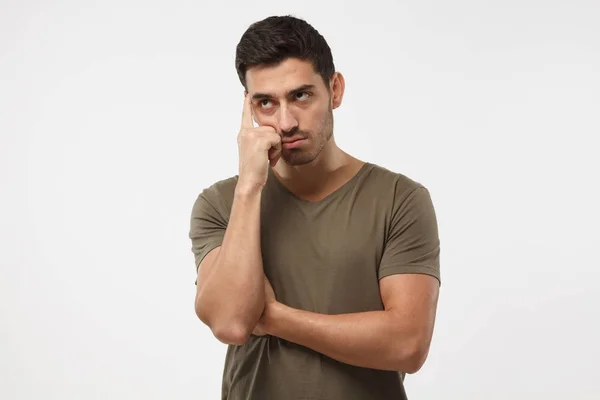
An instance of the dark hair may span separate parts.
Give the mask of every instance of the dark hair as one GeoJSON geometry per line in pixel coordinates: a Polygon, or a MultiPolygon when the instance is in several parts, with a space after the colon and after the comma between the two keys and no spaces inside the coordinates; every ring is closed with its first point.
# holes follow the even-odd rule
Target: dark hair
{"type": "Polygon", "coordinates": [[[246,89],[246,71],[253,66],[262,65],[276,65],[288,58],[298,58],[312,63],[315,71],[320,75],[327,86],[335,70],[333,59],[330,48],[323,36],[306,21],[292,16],[271,16],[250,25],[241,38],[236,49],[235,65],[241,83],[246,89]]]}

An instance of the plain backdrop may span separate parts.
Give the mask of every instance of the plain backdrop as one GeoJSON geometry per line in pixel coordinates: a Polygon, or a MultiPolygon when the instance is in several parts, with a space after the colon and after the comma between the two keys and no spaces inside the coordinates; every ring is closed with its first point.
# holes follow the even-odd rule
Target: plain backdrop
{"type": "Polygon", "coordinates": [[[195,271],[188,233],[191,208],[202,188],[237,173],[237,142],[243,95],[234,67],[235,45],[249,24],[270,15],[290,14],[306,19],[326,37],[347,84],[343,105],[334,112],[336,142],[349,153],[411,177],[430,189],[438,215],[442,248],[442,286],[437,321],[429,358],[421,371],[405,380],[410,399],[598,399],[599,316],[600,236],[598,139],[600,132],[600,9],[599,1],[345,1],[262,2],[1,0],[0,11],[0,399],[218,399],[226,347],[194,315],[195,271]]]}

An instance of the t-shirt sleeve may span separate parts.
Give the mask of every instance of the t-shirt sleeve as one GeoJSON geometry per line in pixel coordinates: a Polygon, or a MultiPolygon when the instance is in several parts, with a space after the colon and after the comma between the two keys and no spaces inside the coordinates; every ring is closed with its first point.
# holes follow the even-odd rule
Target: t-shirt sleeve
{"type": "Polygon", "coordinates": [[[395,199],[388,232],[387,232],[384,250],[378,273],[379,279],[389,275],[407,273],[415,273],[431,275],[441,282],[440,271],[440,242],[438,232],[438,227],[436,215],[430,194],[427,188],[419,186],[406,196],[397,196],[395,199]]]}
{"type": "Polygon", "coordinates": [[[191,216],[189,236],[192,244],[192,250],[195,259],[196,271],[205,256],[212,250],[218,247],[222,244],[227,225],[228,218],[223,201],[219,193],[214,187],[210,187],[202,192],[197,198],[193,206],[191,216]]]}

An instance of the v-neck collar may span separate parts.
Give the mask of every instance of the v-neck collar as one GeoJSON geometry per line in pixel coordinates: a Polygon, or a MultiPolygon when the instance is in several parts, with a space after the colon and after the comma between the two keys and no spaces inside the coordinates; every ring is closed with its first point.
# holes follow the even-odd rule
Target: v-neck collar
{"type": "Polygon", "coordinates": [[[360,169],[345,183],[322,199],[315,201],[310,201],[299,197],[289,190],[283,183],[279,181],[271,167],[269,167],[269,179],[273,180],[279,191],[292,198],[299,203],[308,207],[317,207],[323,204],[327,203],[333,199],[342,195],[355,186],[356,182],[360,176],[368,170],[372,168],[372,164],[368,162],[364,162],[360,169]]]}

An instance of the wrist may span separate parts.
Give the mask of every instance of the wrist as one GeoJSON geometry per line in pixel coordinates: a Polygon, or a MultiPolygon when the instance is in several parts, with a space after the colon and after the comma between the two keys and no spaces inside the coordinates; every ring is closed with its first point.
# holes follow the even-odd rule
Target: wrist
{"type": "Polygon", "coordinates": [[[286,306],[281,303],[277,301],[273,301],[266,304],[264,315],[265,330],[268,335],[277,336],[278,329],[278,325],[281,321],[281,317],[285,310],[286,306]]]}
{"type": "Polygon", "coordinates": [[[242,199],[254,197],[261,195],[264,185],[254,184],[255,183],[250,184],[239,182],[236,185],[234,192],[234,196],[237,198],[242,198],[242,199]]]}

